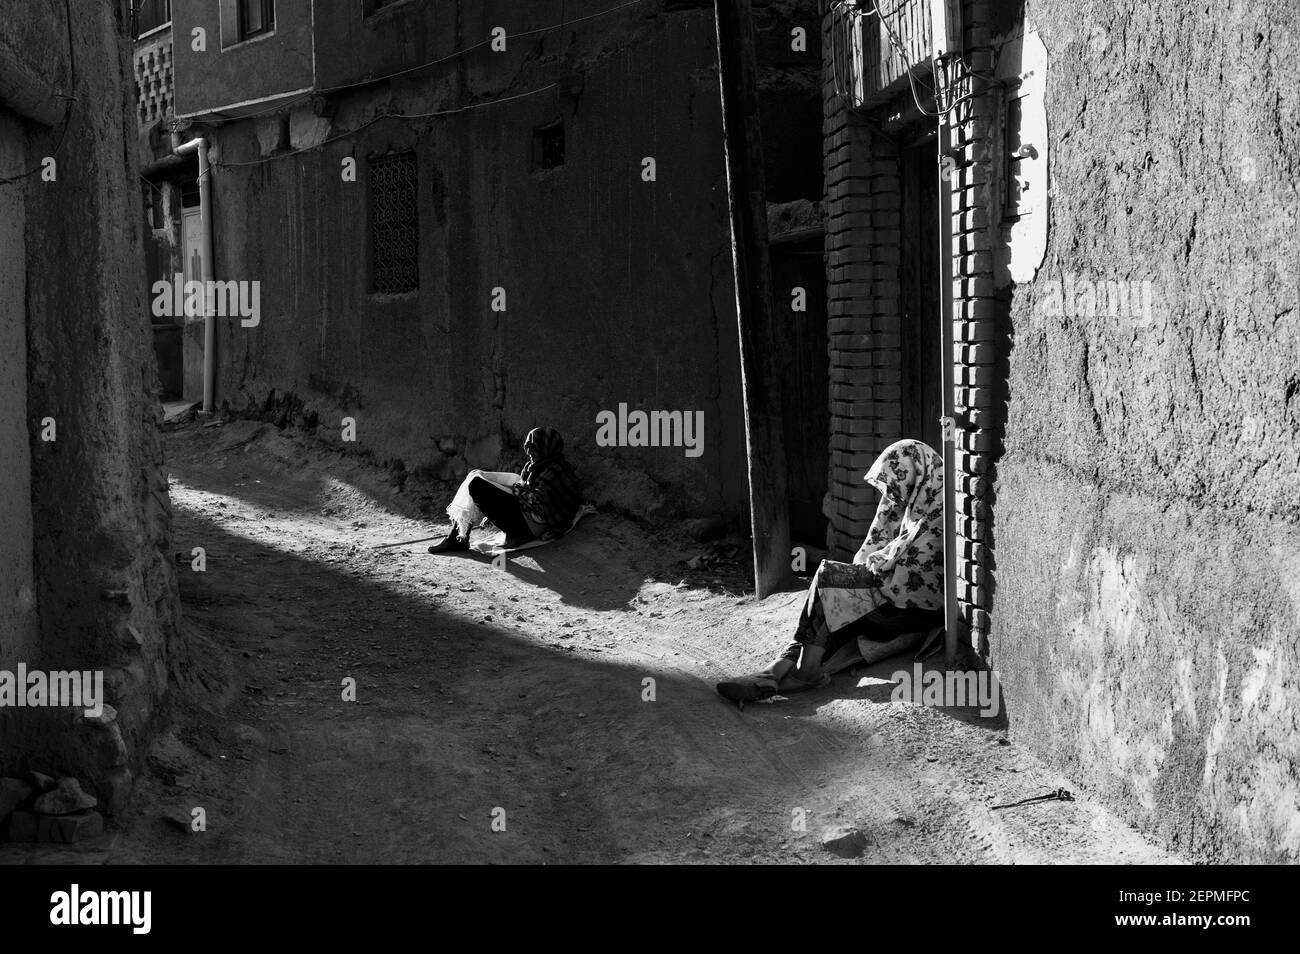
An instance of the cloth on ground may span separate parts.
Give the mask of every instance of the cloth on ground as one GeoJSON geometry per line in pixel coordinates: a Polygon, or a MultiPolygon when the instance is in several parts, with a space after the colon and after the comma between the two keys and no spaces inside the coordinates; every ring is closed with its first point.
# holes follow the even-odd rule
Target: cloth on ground
{"type": "Polygon", "coordinates": [[[513,548],[507,549],[502,546],[504,535],[484,541],[473,543],[470,548],[487,555],[494,556],[504,553],[511,553],[540,547],[556,540],[570,532],[587,516],[596,514],[597,510],[589,504],[583,504],[575,515],[565,534],[544,538],[534,539],[513,548]]]}

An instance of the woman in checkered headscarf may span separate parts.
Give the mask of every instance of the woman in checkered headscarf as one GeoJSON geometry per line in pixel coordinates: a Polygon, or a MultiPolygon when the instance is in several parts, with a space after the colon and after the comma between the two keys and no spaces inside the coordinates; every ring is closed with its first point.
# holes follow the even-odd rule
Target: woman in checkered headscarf
{"type": "Polygon", "coordinates": [[[563,454],[563,440],[557,429],[537,426],[528,433],[523,444],[527,460],[520,474],[498,472],[470,471],[447,510],[453,525],[447,537],[428,549],[435,554],[467,550],[472,527],[485,518],[506,534],[504,549],[514,549],[530,542],[553,539],[567,532],[582,505],[581,482],[563,454]]]}

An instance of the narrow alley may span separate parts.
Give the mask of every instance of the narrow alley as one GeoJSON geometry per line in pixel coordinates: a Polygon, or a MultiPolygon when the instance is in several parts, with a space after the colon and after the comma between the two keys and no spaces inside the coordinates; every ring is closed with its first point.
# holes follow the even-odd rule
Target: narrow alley
{"type": "Polygon", "coordinates": [[[86,847],[2,845],[0,853],[37,853],[48,861],[215,863],[283,862],[522,863],[626,862],[936,863],[1162,862],[1174,861],[1004,736],[1005,718],[981,720],[976,712],[891,702],[891,672],[913,665],[902,656],[838,676],[828,689],[738,709],[715,695],[711,684],[724,672],[758,663],[789,635],[803,590],[758,601],[745,594],[739,562],[684,564],[712,549],[683,537],[662,538],[617,516],[597,513],[561,542],[512,555],[504,572],[480,554],[435,558],[421,544],[375,550],[379,544],[439,534],[439,525],[416,518],[379,469],[314,447],[308,439],[251,421],[210,429],[192,422],[171,433],[167,446],[182,598],[194,656],[182,664],[175,725],[153,748],[136,806],[123,831],[86,847]],[[838,827],[860,829],[868,839],[859,859],[842,861],[822,847],[823,834],[838,827]],[[1072,790],[1078,799],[991,808],[1060,789],[1072,790]],[[191,570],[193,546],[205,549],[206,571],[191,570]],[[342,682],[356,679],[356,702],[342,702],[342,682]],[[193,809],[202,807],[207,831],[192,831],[193,809]],[[492,829],[496,809],[504,809],[504,832],[492,829]]]}

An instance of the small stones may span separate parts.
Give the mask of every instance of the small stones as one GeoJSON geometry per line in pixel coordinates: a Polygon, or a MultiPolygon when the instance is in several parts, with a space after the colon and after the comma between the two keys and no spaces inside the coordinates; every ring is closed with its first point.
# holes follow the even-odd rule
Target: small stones
{"type": "Polygon", "coordinates": [[[111,705],[103,703],[101,712],[97,715],[83,715],[82,719],[85,724],[101,728],[106,728],[110,726],[115,722],[117,715],[117,710],[111,705]]]}
{"type": "Polygon", "coordinates": [[[37,794],[43,794],[52,790],[56,786],[56,782],[54,778],[39,772],[32,771],[26,774],[25,780],[30,784],[37,794]]]}
{"type": "Polygon", "coordinates": [[[860,829],[842,826],[838,826],[824,830],[822,836],[822,845],[830,853],[846,858],[855,858],[862,855],[868,843],[867,836],[860,829]]]}
{"type": "Polygon", "coordinates": [[[179,807],[175,807],[161,812],[159,817],[173,829],[187,834],[192,831],[192,817],[189,811],[179,807]]]}
{"type": "Polygon", "coordinates": [[[34,791],[33,787],[23,780],[14,778],[0,778],[0,825],[16,809],[27,801],[34,791]]]}
{"type": "Polygon", "coordinates": [[[40,816],[37,840],[41,842],[64,844],[73,844],[90,840],[102,836],[104,829],[102,816],[97,811],[80,811],[73,814],[57,816],[40,816]]]}
{"type": "Polygon", "coordinates": [[[96,838],[103,834],[104,824],[100,813],[92,810],[97,803],[95,798],[84,792],[75,778],[64,778],[57,781],[42,773],[30,772],[25,780],[9,778],[0,779],[0,824],[7,828],[8,841],[73,844],[96,838]]]}
{"type": "Polygon", "coordinates": [[[67,777],[59,780],[53,789],[37,797],[33,807],[38,814],[58,816],[71,814],[96,807],[97,799],[83,791],[76,778],[67,777]]]}

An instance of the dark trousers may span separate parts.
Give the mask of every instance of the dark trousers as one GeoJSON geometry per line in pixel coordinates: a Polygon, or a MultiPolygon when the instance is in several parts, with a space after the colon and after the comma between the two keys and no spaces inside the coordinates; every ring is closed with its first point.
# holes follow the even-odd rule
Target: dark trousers
{"type": "Polygon", "coordinates": [[[514,494],[476,475],[468,484],[468,490],[479,509],[490,522],[505,533],[508,539],[517,542],[526,542],[535,539],[535,535],[529,526],[518,501],[514,494]]]}
{"type": "Polygon", "coordinates": [[[859,636],[875,642],[886,642],[905,634],[925,631],[945,625],[944,611],[913,608],[900,608],[891,603],[884,603],[866,615],[834,632],[827,631],[820,601],[813,600],[812,619],[802,619],[794,641],[786,647],[780,657],[797,663],[802,649],[806,645],[821,645],[827,659],[849,642],[857,640],[859,636]]]}

